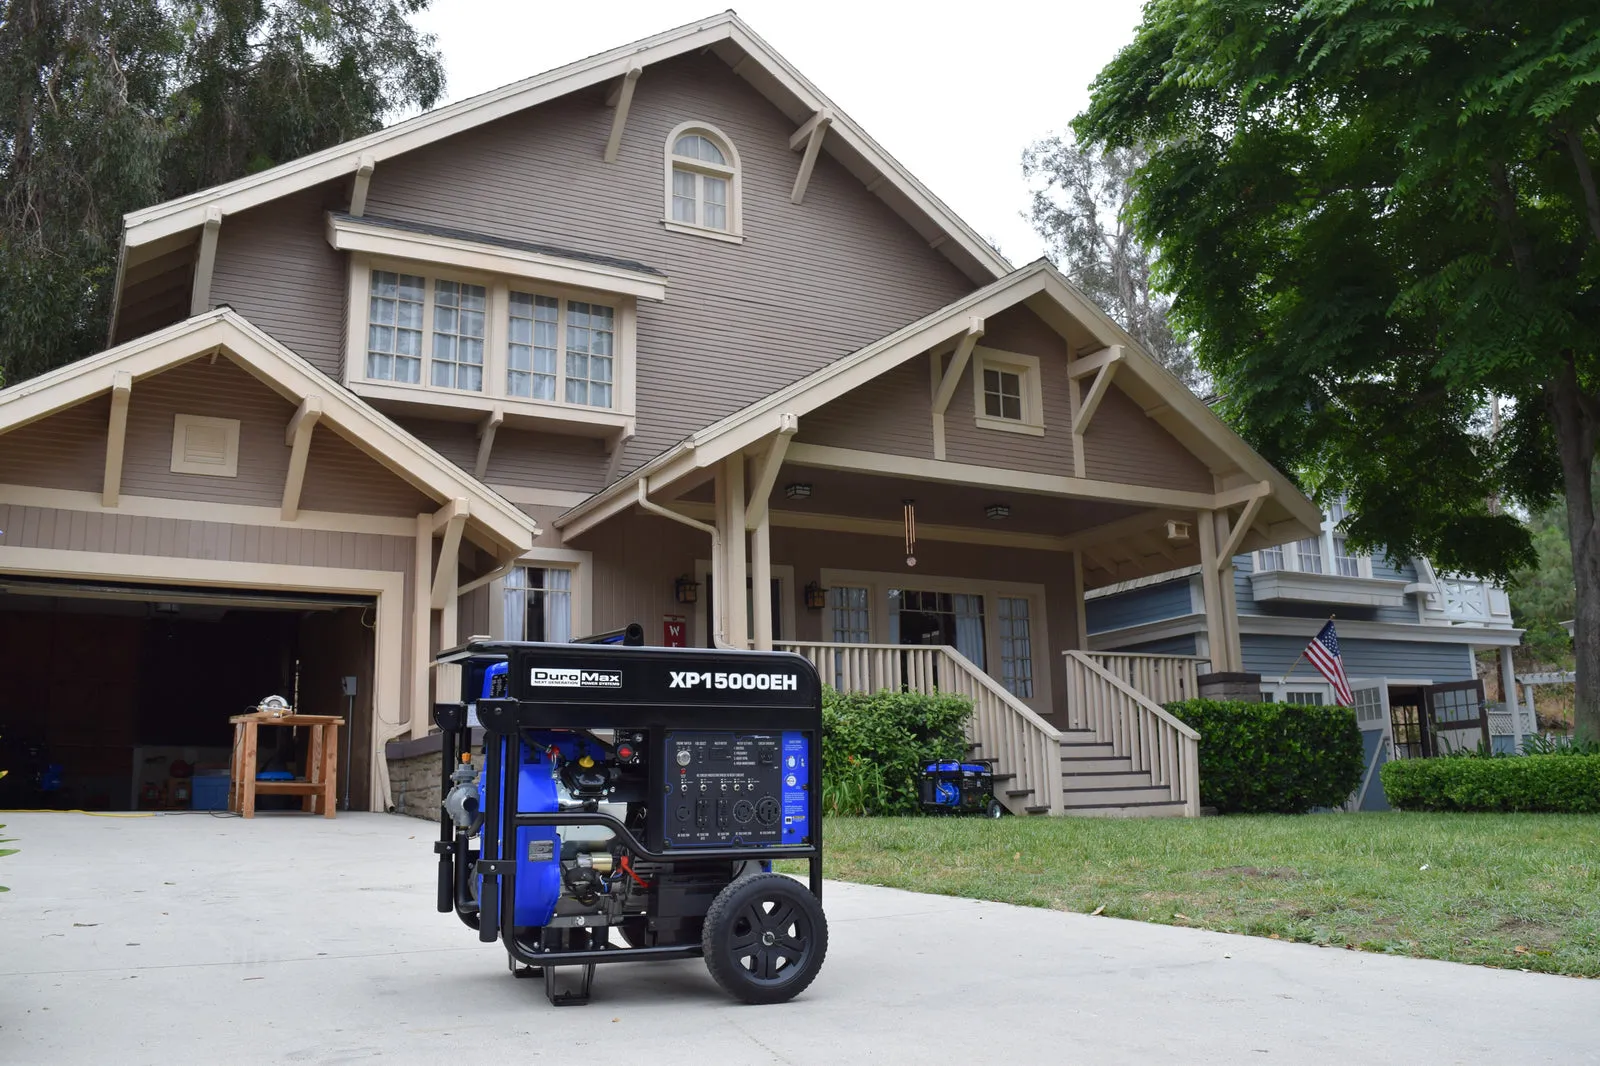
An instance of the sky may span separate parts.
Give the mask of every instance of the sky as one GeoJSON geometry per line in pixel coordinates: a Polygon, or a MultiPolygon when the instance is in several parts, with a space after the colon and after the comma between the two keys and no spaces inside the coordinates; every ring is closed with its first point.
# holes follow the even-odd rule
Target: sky
{"type": "MultiPolygon", "coordinates": [[[[977,8],[937,1],[920,4],[814,1],[805,3],[747,0],[734,9],[755,30],[978,232],[993,241],[1015,265],[1040,257],[1044,246],[1024,218],[1030,192],[1021,170],[1021,153],[1030,142],[1062,129],[1087,104],[1089,82],[1131,37],[1140,17],[1140,0],[1060,0],[1030,3],[990,0],[977,8]]],[[[447,70],[446,102],[460,99],[715,13],[718,0],[607,0],[603,3],[554,5],[528,0],[436,0],[416,23],[437,36],[447,70]]]]}

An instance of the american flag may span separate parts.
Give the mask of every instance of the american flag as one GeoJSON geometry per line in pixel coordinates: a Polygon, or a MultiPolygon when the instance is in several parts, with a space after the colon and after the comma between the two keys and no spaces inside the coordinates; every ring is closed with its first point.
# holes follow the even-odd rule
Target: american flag
{"type": "Polygon", "coordinates": [[[1304,656],[1333,686],[1336,702],[1343,707],[1353,706],[1353,698],[1346,675],[1334,624],[1330,619],[1307,645],[1304,656]]]}

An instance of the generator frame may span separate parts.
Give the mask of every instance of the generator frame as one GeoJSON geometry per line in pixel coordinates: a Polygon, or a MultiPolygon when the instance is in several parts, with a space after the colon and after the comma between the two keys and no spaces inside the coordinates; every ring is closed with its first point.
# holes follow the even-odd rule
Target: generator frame
{"type": "Polygon", "coordinates": [[[439,654],[436,661],[460,666],[461,701],[434,704],[434,719],[441,731],[441,797],[451,786],[451,775],[474,749],[471,711],[481,726],[485,795],[503,797],[482,820],[480,849],[471,848],[471,835],[441,811],[438,853],[438,912],[452,911],[486,943],[502,942],[517,976],[542,976],[551,1002],[559,1006],[587,1002],[596,964],[703,957],[701,942],[623,947],[609,942],[609,934],[592,938],[590,948],[575,950],[532,948],[515,934],[516,858],[494,858],[521,828],[595,826],[606,828],[633,857],[666,865],[722,860],[745,861],[807,860],[809,894],[822,902],[821,682],[812,663],[789,653],[617,646],[613,643],[544,644],[477,639],[439,654]],[[663,738],[671,731],[806,732],[810,737],[805,791],[810,798],[805,843],[672,847],[663,832],[661,846],[652,848],[648,824],[643,839],[620,819],[602,810],[519,813],[519,767],[506,765],[506,752],[517,753],[525,731],[640,732],[650,737],[648,765],[651,818],[664,790],[663,738]],[[711,686],[673,687],[672,676],[767,673],[777,667],[799,677],[795,691],[717,689],[711,686]],[[618,687],[532,690],[527,677],[533,668],[622,672],[618,687]],[[508,690],[503,698],[481,698],[483,678],[489,666],[508,663],[508,690]],[[584,966],[580,992],[558,994],[554,978],[557,966],[584,966]],[[476,906],[472,904],[471,878],[482,878],[476,906]]]}

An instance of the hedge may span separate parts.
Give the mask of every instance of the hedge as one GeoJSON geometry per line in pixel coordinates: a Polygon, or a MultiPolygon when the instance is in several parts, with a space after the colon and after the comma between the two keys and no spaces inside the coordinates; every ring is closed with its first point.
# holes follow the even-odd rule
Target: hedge
{"type": "Polygon", "coordinates": [[[883,691],[873,694],[841,693],[825,688],[823,702],[823,809],[828,814],[865,815],[909,814],[917,812],[917,776],[926,762],[958,760],[966,754],[965,722],[972,712],[971,702],[961,697],[883,691]]]}
{"type": "Polygon", "coordinates": [[[1452,757],[1393,760],[1379,770],[1389,805],[1402,810],[1431,811],[1589,813],[1600,812],[1600,755],[1549,755],[1497,758],[1452,757]]]}
{"type": "Polygon", "coordinates": [[[1199,732],[1200,802],[1223,813],[1303,813],[1314,808],[1341,806],[1359,786],[1364,771],[1363,746],[1354,711],[1350,708],[1198,699],[1167,704],[1167,710],[1199,732]]]}

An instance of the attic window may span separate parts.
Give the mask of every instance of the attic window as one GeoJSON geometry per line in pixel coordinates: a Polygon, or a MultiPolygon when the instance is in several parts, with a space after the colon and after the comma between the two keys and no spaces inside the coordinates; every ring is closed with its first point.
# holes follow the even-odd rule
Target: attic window
{"type": "Polygon", "coordinates": [[[714,128],[703,124],[687,123],[673,130],[666,143],[665,226],[670,229],[728,240],[740,240],[741,229],[738,156],[728,138],[714,128]]]}
{"type": "Polygon", "coordinates": [[[979,427],[1035,435],[1044,434],[1043,409],[1039,359],[1029,355],[977,348],[973,354],[974,401],[976,422],[979,427]]]}
{"type": "Polygon", "coordinates": [[[178,414],[174,417],[174,432],[171,461],[171,472],[222,477],[237,477],[240,425],[240,420],[178,414]]]}

